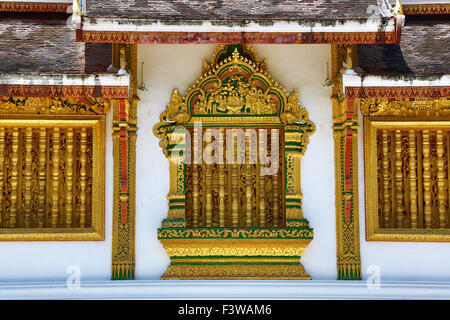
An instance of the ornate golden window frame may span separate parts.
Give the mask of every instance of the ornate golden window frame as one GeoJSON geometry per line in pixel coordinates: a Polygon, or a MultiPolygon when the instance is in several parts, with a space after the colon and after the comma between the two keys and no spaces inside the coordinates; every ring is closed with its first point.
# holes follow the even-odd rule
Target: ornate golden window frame
{"type": "Polygon", "coordinates": [[[303,216],[300,177],[300,164],[311,134],[315,131],[315,126],[308,118],[308,114],[298,101],[298,93],[296,89],[291,95],[268,74],[265,60],[260,62],[254,50],[248,45],[221,45],[215,52],[210,64],[205,61],[201,78],[182,97],[175,89],[170,103],[160,117],[160,122],[154,128],[154,133],[160,140],[160,145],[170,164],[169,213],[158,232],[158,237],[164,246],[171,259],[171,264],[161,279],[311,279],[299,262],[305,248],[313,238],[313,231],[303,216]],[[175,131],[192,125],[197,121],[202,121],[203,127],[236,127],[240,128],[279,127],[285,130],[284,140],[279,142],[284,144],[285,171],[282,179],[286,209],[283,213],[287,223],[280,227],[262,227],[261,224],[241,227],[234,223],[231,227],[222,227],[215,225],[190,228],[186,224],[186,190],[184,162],[179,161],[184,152],[185,133],[175,131]],[[227,87],[234,102],[239,96],[238,108],[230,112],[228,100],[215,109],[216,99],[213,103],[206,97],[218,94],[230,78],[237,75],[241,77],[234,89],[227,87]],[[250,93],[238,90],[250,85],[251,89],[250,93]],[[225,115],[218,107],[226,107],[225,115]],[[218,87],[210,85],[217,82],[218,87]],[[173,151],[178,151],[175,157],[173,151]],[[277,106],[271,109],[272,104],[277,106]]]}
{"type": "MultiPolygon", "coordinates": [[[[105,179],[104,167],[105,163],[105,127],[106,115],[110,109],[110,101],[105,99],[63,98],[35,98],[5,97],[0,100],[0,127],[9,128],[56,128],[65,129],[69,128],[76,129],[85,128],[92,131],[92,199],[96,199],[92,202],[91,223],[90,227],[20,228],[0,228],[0,241],[100,241],[105,239],[105,219],[104,215],[105,179]]],[[[46,171],[46,175],[52,174],[46,171]]]]}
{"type": "MultiPolygon", "coordinates": [[[[378,171],[378,151],[377,134],[378,130],[386,130],[386,132],[400,130],[399,132],[411,131],[418,132],[425,130],[447,132],[447,138],[450,125],[450,119],[447,107],[449,99],[434,99],[430,98],[412,99],[374,99],[361,99],[361,110],[364,116],[364,147],[365,167],[366,241],[412,241],[443,242],[450,241],[450,228],[403,228],[381,228],[379,211],[382,205],[379,200],[378,171]]],[[[421,153],[414,147],[415,156],[423,157],[421,153]]],[[[405,177],[401,177],[402,183],[409,183],[405,177]]],[[[448,186],[442,185],[448,192],[448,186]]],[[[420,196],[417,201],[421,200],[420,196]]]]}

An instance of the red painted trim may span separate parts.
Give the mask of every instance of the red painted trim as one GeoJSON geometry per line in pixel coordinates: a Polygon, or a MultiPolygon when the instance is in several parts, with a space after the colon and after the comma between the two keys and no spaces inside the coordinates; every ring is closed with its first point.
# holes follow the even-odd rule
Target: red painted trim
{"type": "MultiPolygon", "coordinates": [[[[126,127],[120,127],[120,164],[121,168],[120,177],[120,190],[121,194],[127,194],[128,192],[128,132],[126,127]]],[[[127,117],[126,103],[125,99],[119,99],[119,118],[121,123],[126,123],[127,117]]],[[[128,224],[127,212],[128,214],[128,200],[121,200],[121,209],[120,213],[121,217],[121,224],[128,224]]]]}
{"type": "Polygon", "coordinates": [[[89,86],[49,85],[16,85],[2,84],[0,87],[0,96],[12,96],[35,97],[82,97],[125,98],[129,98],[128,86],[89,86]]]}
{"type": "Polygon", "coordinates": [[[314,33],[310,32],[304,33],[288,32],[284,33],[276,32],[254,32],[250,33],[232,32],[150,32],[106,31],[90,31],[82,30],[81,40],[85,42],[102,43],[131,43],[135,44],[168,43],[190,43],[203,44],[212,43],[216,44],[223,43],[242,43],[265,44],[285,44],[332,43],[347,44],[400,43],[399,35],[394,32],[332,32],[328,33],[320,32],[314,33]]]}
{"type": "Polygon", "coordinates": [[[128,202],[126,201],[121,201],[121,224],[124,225],[128,223],[127,208],[128,210],[128,202]]]}
{"type": "Polygon", "coordinates": [[[345,87],[345,96],[348,98],[411,98],[415,97],[420,98],[425,98],[429,97],[434,98],[446,98],[450,97],[450,86],[434,87],[417,86],[413,87],[409,87],[345,87]]]}
{"type": "MultiPolygon", "coordinates": [[[[353,130],[350,126],[345,129],[345,133],[344,162],[344,180],[345,192],[351,193],[353,189],[352,155],[353,143],[353,130]]],[[[351,221],[351,210],[352,200],[348,198],[345,202],[345,221],[348,225],[351,221]]],[[[353,120],[354,110],[353,111],[354,104],[354,99],[347,99],[347,107],[346,120],[353,120]]]]}
{"type": "Polygon", "coordinates": [[[24,1],[8,2],[0,1],[0,11],[5,12],[44,12],[67,13],[72,13],[72,10],[68,10],[72,5],[72,3],[63,3],[41,2],[28,2],[24,1]]]}

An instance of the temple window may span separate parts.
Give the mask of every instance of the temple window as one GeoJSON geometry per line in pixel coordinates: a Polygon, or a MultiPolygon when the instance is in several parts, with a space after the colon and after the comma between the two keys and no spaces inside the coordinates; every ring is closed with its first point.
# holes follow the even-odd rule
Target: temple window
{"type": "Polygon", "coordinates": [[[450,168],[450,125],[448,115],[449,99],[361,99],[361,109],[365,117],[364,125],[366,185],[366,223],[368,240],[411,241],[450,241],[450,219],[449,208],[450,190],[449,186],[450,168]]]}
{"type": "Polygon", "coordinates": [[[214,54],[210,64],[205,61],[201,78],[182,96],[175,89],[169,104],[160,117],[161,122],[155,126],[154,131],[170,164],[169,213],[157,235],[171,258],[171,264],[162,278],[167,279],[309,279],[299,260],[313,235],[307,220],[303,218],[300,182],[300,163],[311,134],[316,130],[305,109],[300,106],[297,89],[289,95],[267,72],[266,60],[260,62],[255,51],[248,45],[221,45],[214,54]]]}
{"type": "Polygon", "coordinates": [[[104,236],[104,146],[105,115],[109,109],[109,103],[87,99],[33,98],[15,98],[11,97],[0,104],[1,121],[0,126],[0,240],[11,241],[50,240],[101,240],[104,236]]]}

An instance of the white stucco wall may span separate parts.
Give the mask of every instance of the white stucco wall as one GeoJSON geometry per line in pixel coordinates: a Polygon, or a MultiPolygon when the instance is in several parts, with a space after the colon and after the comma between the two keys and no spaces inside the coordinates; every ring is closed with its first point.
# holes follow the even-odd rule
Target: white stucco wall
{"type": "MultiPolygon", "coordinates": [[[[164,272],[169,263],[169,259],[157,238],[157,229],[167,214],[168,206],[166,198],[169,187],[168,180],[169,176],[168,163],[164,156],[152,131],[155,124],[159,122],[159,116],[169,102],[173,89],[177,88],[181,94],[201,75],[203,58],[209,60],[217,45],[143,45],[138,47],[139,73],[144,60],[144,82],[148,90],[138,92],[141,99],[138,112],[138,119],[136,201],[136,279],[158,279],[164,272]]],[[[311,120],[315,123],[316,128],[302,162],[302,181],[304,197],[304,214],[314,229],[314,239],[305,252],[302,262],[313,279],[336,279],[335,223],[334,212],[334,172],[332,124],[330,95],[331,89],[323,86],[326,76],[326,62],[330,60],[330,45],[254,45],[259,57],[267,59],[269,71],[275,79],[290,91],[298,88],[301,104],[308,110],[311,120]]]]}
{"type": "MultiPolygon", "coordinates": [[[[209,60],[217,45],[140,45],[138,49],[139,65],[139,83],[141,78],[141,64],[144,60],[143,81],[148,90],[138,92],[141,99],[138,111],[138,120],[136,196],[136,278],[142,280],[158,280],[169,264],[169,259],[157,238],[157,229],[167,214],[168,206],[166,198],[169,187],[169,175],[168,164],[158,144],[158,140],[153,134],[153,128],[169,101],[173,89],[178,88],[181,94],[200,76],[204,57],[209,60]]],[[[304,213],[315,233],[313,238],[301,261],[314,280],[336,280],[334,164],[334,146],[332,132],[331,103],[330,99],[331,89],[323,86],[326,76],[326,62],[330,60],[330,45],[254,45],[261,59],[267,58],[269,73],[289,91],[298,88],[301,105],[306,108],[316,128],[302,162],[302,185],[304,196],[304,213]]],[[[0,243],[0,282],[9,282],[65,280],[67,267],[71,265],[80,266],[81,280],[109,280],[111,276],[112,185],[113,174],[112,162],[112,111],[107,118],[106,143],[105,192],[105,242],[4,242],[0,243]]],[[[364,171],[362,117],[360,115],[359,156],[359,196],[362,269],[363,280],[368,277],[367,268],[372,265],[379,266],[382,281],[406,280],[423,281],[450,281],[450,243],[365,242],[364,171]]]]}
{"type": "Polygon", "coordinates": [[[71,242],[0,242],[0,282],[47,281],[61,280],[65,281],[70,274],[66,272],[69,266],[79,266],[81,281],[88,280],[109,280],[111,276],[111,248],[113,173],[112,132],[112,110],[106,118],[106,136],[105,181],[105,241],[71,242]]]}

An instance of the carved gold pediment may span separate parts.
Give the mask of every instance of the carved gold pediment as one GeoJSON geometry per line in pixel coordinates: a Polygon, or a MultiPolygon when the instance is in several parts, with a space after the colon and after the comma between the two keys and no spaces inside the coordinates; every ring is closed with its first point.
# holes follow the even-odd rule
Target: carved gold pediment
{"type": "Polygon", "coordinates": [[[298,125],[302,127],[304,133],[308,136],[314,132],[314,125],[308,118],[308,113],[300,104],[298,91],[296,90],[289,94],[280,84],[276,82],[268,72],[266,60],[260,61],[252,47],[248,45],[220,45],[213,55],[210,64],[204,60],[201,77],[182,95],[175,89],[172,94],[171,99],[165,110],[160,116],[160,122],[154,127],[154,134],[161,139],[160,145],[167,155],[168,137],[175,129],[200,121],[205,125],[223,125],[233,123],[245,126],[250,125],[298,125]]]}
{"type": "Polygon", "coordinates": [[[298,94],[297,90],[290,94],[268,74],[265,60],[260,63],[253,50],[249,45],[236,46],[231,45],[227,46],[223,45],[218,48],[213,56],[211,64],[204,61],[203,74],[182,97],[175,88],[166,110],[161,116],[161,121],[168,123],[186,124],[192,117],[204,115],[224,116],[247,115],[271,115],[278,116],[280,123],[290,124],[307,121],[308,116],[306,110],[302,108],[298,100],[298,94]],[[228,56],[224,51],[233,50],[228,56]]]}
{"type": "Polygon", "coordinates": [[[394,99],[396,98],[389,99],[377,98],[361,99],[361,111],[364,116],[445,116],[450,115],[450,99],[446,98],[435,99],[429,98],[394,99]]]}

